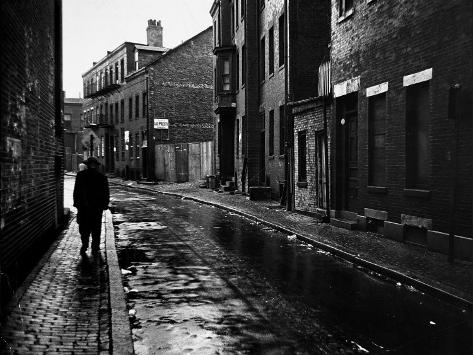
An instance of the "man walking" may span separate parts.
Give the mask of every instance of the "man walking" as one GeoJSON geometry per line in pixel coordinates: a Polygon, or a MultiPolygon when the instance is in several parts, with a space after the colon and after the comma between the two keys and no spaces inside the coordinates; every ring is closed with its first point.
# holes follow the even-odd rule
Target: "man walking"
{"type": "Polygon", "coordinates": [[[84,162],[87,166],[87,169],[77,173],[73,194],[74,204],[78,211],[77,218],[82,242],[82,246],[80,252],[83,256],[88,248],[90,234],[92,234],[92,253],[96,253],[99,249],[101,229],[102,212],[108,208],[109,200],[109,189],[107,177],[98,171],[99,161],[94,157],[90,157],[84,162]]]}

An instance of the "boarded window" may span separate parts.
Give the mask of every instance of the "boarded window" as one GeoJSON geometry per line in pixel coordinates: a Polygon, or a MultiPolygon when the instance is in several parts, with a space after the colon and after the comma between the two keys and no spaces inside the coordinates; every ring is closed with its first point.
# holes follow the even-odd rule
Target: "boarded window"
{"type": "Polygon", "coordinates": [[[430,172],[430,161],[431,157],[429,141],[429,135],[430,115],[428,95],[429,95],[429,82],[424,82],[406,87],[406,187],[411,188],[427,188],[430,172]]]}
{"type": "Polygon", "coordinates": [[[369,97],[368,109],[369,129],[369,185],[380,186],[386,186],[385,151],[386,121],[386,93],[381,94],[369,97]]]}
{"type": "Polygon", "coordinates": [[[278,37],[279,43],[279,66],[282,66],[285,62],[285,18],[283,13],[279,18],[279,39],[278,37]]]}

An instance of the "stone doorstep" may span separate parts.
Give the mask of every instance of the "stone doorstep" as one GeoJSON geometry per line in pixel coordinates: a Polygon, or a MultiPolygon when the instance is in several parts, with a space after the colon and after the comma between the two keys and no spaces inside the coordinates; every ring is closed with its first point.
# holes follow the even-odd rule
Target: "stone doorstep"
{"type": "Polygon", "coordinates": [[[330,222],[333,226],[350,230],[352,230],[356,229],[358,223],[355,221],[339,218],[332,218],[331,217],[330,222]]]}
{"type": "Polygon", "coordinates": [[[259,200],[270,200],[271,198],[271,187],[259,186],[253,186],[249,188],[249,192],[250,200],[256,201],[259,200]]]}
{"type": "MultiPolygon", "coordinates": [[[[449,249],[449,234],[437,231],[427,230],[427,248],[433,251],[448,255],[449,249]]],[[[462,260],[473,261],[473,240],[465,237],[454,235],[454,257],[462,260]]]]}

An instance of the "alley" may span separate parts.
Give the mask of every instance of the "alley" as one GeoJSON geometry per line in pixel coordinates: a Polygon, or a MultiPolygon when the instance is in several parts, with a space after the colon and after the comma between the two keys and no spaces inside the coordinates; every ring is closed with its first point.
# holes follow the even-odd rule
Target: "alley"
{"type": "Polygon", "coordinates": [[[219,209],[172,197],[150,195],[112,188],[114,220],[118,251],[130,315],[136,354],[173,353],[243,353],[276,351],[280,353],[378,353],[388,351],[398,353],[471,354],[471,320],[467,312],[376,274],[359,269],[344,261],[284,234],[219,209]]]}

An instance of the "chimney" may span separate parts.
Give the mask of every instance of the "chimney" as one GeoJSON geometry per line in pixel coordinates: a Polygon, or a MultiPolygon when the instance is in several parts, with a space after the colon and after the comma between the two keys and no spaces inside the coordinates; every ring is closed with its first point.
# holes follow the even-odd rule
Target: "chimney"
{"type": "Polygon", "coordinates": [[[148,19],[148,26],[146,30],[147,32],[147,45],[149,46],[162,47],[163,45],[163,34],[162,36],[163,29],[161,25],[161,21],[158,21],[150,19],[149,21],[148,19]]]}

